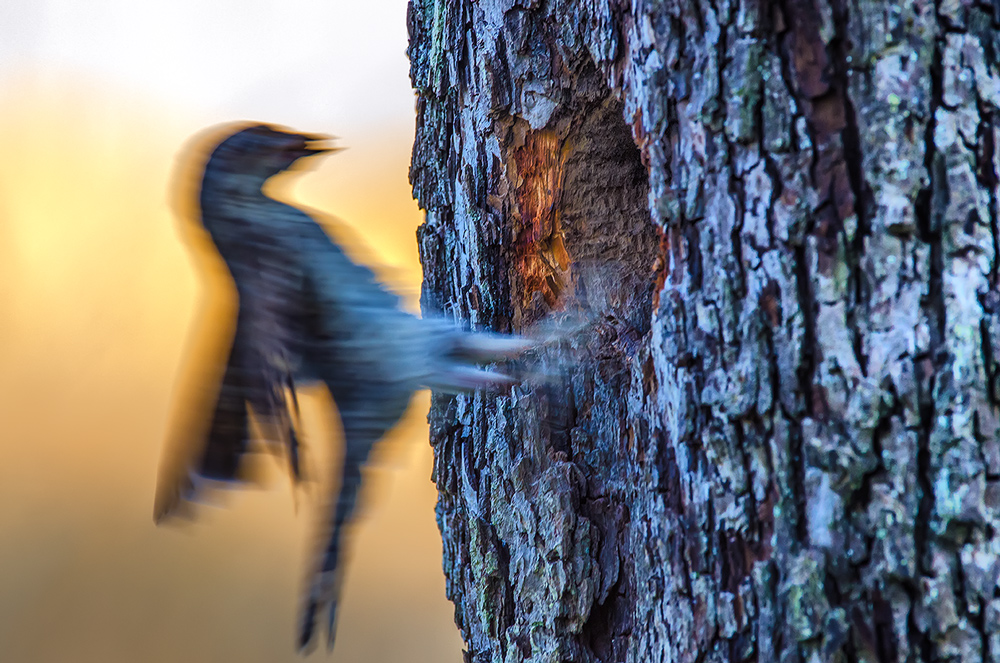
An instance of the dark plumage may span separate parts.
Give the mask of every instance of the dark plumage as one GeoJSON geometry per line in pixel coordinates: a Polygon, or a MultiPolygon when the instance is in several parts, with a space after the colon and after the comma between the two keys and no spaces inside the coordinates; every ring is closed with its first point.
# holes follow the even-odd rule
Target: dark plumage
{"type": "MultiPolygon", "coordinates": [[[[261,422],[287,445],[293,475],[299,476],[295,385],[304,380],[324,382],[337,406],[344,431],[345,449],[340,491],[330,510],[329,534],[307,593],[298,643],[303,649],[311,643],[319,613],[327,609],[328,646],[333,645],[339,582],[338,562],[342,531],[354,509],[361,481],[361,469],[373,444],[398,422],[415,390],[424,387],[460,390],[512,385],[510,377],[473,366],[515,355],[529,346],[523,339],[496,335],[465,333],[442,321],[421,319],[400,310],[398,298],[379,285],[370,269],[352,262],[308,214],[269,197],[260,189],[266,181],[304,157],[328,151],[321,143],[324,138],[288,132],[266,125],[253,125],[232,133],[214,149],[205,167],[200,192],[201,221],[230,271],[240,300],[236,330],[204,446],[180,465],[182,471],[162,474],[154,513],[158,523],[196,495],[199,479],[234,480],[248,441],[248,403],[261,422]]],[[[178,467],[176,458],[164,462],[178,467]]]]}

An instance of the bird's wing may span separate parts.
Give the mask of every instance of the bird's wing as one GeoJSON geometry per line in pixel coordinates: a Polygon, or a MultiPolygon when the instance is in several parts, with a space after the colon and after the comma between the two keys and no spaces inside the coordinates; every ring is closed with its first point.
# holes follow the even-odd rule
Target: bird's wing
{"type": "Polygon", "coordinates": [[[214,374],[197,376],[197,384],[187,386],[179,398],[171,434],[161,460],[154,507],[154,519],[157,523],[175,514],[187,515],[186,507],[199,497],[198,478],[231,482],[237,480],[240,461],[248,446],[248,413],[245,395],[246,364],[248,351],[244,329],[246,325],[245,315],[238,315],[235,332],[228,353],[221,381],[215,372],[219,360],[206,362],[214,374]]]}
{"type": "Polygon", "coordinates": [[[200,456],[196,458],[192,469],[198,476],[219,481],[234,481],[238,479],[240,461],[249,444],[247,394],[253,362],[252,351],[245,330],[247,322],[241,314],[237,321],[237,327],[209,427],[200,456]]]}
{"type": "MultiPolygon", "coordinates": [[[[217,394],[203,387],[188,396],[180,414],[190,421],[176,429],[162,461],[154,509],[154,519],[158,522],[178,511],[185,505],[200,498],[202,487],[242,481],[241,462],[249,447],[249,405],[253,409],[264,432],[277,438],[287,450],[291,471],[296,481],[302,477],[299,439],[295,431],[298,418],[298,404],[281,322],[272,319],[273,307],[268,306],[270,299],[263,294],[270,288],[249,279],[266,280],[266,275],[237,280],[240,301],[235,331],[217,394]],[[205,413],[204,402],[214,402],[210,415],[205,413]]],[[[233,270],[237,274],[245,270],[233,270]]]]}
{"type": "Polygon", "coordinates": [[[266,435],[278,441],[286,450],[293,478],[298,481],[301,477],[299,438],[296,434],[299,412],[294,375],[297,361],[291,348],[295,335],[295,312],[301,289],[287,286],[291,279],[274,279],[269,272],[262,272],[260,280],[268,284],[244,296],[240,311],[247,311],[248,324],[245,335],[247,347],[246,374],[242,377],[244,398],[251,406],[266,435]]]}

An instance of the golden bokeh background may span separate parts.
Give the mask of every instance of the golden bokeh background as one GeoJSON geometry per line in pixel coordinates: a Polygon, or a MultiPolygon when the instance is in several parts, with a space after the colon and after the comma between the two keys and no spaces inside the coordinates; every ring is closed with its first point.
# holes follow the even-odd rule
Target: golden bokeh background
{"type": "MultiPolygon", "coordinates": [[[[421,218],[406,182],[414,120],[405,59],[405,1],[385,0],[362,11],[339,3],[187,3],[199,38],[217,33],[235,15],[236,27],[217,49],[178,43],[178,54],[163,54],[157,22],[114,0],[87,3],[14,1],[0,13],[0,124],[0,662],[296,662],[293,633],[316,513],[300,492],[297,500],[280,465],[271,463],[264,488],[230,492],[221,508],[203,507],[193,525],[155,528],[151,518],[158,457],[167,434],[177,385],[205,289],[170,207],[176,157],[192,135],[215,122],[243,119],[271,121],[306,131],[335,133],[348,150],[323,159],[282,188],[286,196],[336,217],[367,246],[361,252],[415,309],[420,280],[414,231],[421,218]],[[316,41],[315,54],[292,42],[293,57],[283,58],[281,35],[298,35],[287,13],[326,7],[327,14],[299,19],[316,41]],[[261,67],[261,36],[273,37],[273,64],[261,67]],[[128,72],[114,69],[132,54],[128,72]]],[[[461,661],[461,644],[444,591],[427,437],[425,393],[418,398],[403,425],[376,450],[377,460],[368,472],[363,516],[352,532],[336,652],[312,654],[317,661],[461,661]]],[[[326,467],[331,424],[321,396],[305,402],[306,442],[318,467],[326,467]]]]}

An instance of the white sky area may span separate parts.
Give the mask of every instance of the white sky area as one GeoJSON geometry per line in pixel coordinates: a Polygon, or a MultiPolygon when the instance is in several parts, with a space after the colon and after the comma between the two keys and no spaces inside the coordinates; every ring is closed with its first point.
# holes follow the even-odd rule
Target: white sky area
{"type": "MultiPolygon", "coordinates": [[[[236,119],[269,121],[311,131],[328,131],[341,136],[403,123],[412,127],[413,99],[407,74],[406,0],[169,0],[3,0],[0,9],[0,77],[28,77],[34,81],[69,75],[142,94],[205,119],[205,125],[236,119]]],[[[0,100],[6,88],[0,84],[0,100]]]]}

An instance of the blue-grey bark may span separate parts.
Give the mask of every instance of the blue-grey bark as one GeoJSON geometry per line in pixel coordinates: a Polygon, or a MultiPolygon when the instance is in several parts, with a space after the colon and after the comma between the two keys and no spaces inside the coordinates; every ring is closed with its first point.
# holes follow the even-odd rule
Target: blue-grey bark
{"type": "Polygon", "coordinates": [[[544,316],[584,306],[593,324],[538,359],[540,377],[504,396],[435,397],[431,420],[448,591],[472,661],[697,661],[715,660],[908,661],[1000,659],[1000,521],[998,185],[1000,126],[1000,2],[642,1],[410,0],[410,53],[419,117],[410,179],[428,218],[418,233],[425,272],[424,306],[491,329],[519,331],[544,316]]]}

